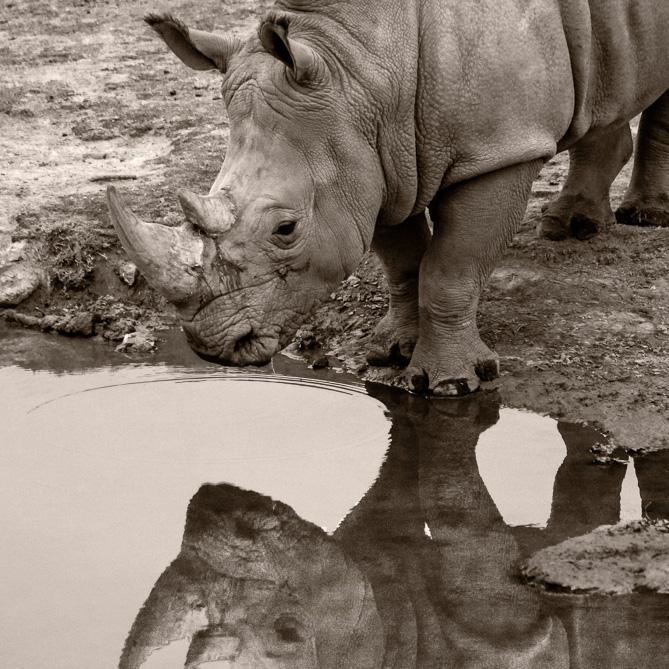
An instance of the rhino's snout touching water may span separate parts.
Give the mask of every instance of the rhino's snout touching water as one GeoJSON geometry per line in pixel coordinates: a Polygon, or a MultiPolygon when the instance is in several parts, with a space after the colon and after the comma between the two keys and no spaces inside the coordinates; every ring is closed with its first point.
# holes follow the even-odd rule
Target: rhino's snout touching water
{"type": "Polygon", "coordinates": [[[370,244],[369,219],[377,213],[381,189],[371,149],[340,108],[320,59],[307,46],[289,41],[278,24],[264,30],[263,42],[274,54],[198,31],[189,31],[173,18],[148,17],[152,25],[185,62],[200,69],[219,68],[224,74],[223,92],[231,124],[230,140],[225,162],[207,197],[184,190],[177,194],[186,222],[176,229],[139,221],[112,188],[107,195],[112,219],[125,248],[150,283],[178,307],[184,331],[194,351],[206,358],[232,365],[262,365],[288,343],[312,307],[353,270],[370,244]],[[324,122],[332,131],[332,135],[321,132],[324,122]]]}

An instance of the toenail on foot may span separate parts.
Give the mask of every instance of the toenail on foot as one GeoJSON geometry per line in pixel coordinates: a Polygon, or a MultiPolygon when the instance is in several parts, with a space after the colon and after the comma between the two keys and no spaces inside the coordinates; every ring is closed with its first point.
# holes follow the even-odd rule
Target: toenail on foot
{"type": "Polygon", "coordinates": [[[478,385],[472,386],[467,378],[460,378],[456,379],[449,379],[438,384],[433,390],[433,394],[438,397],[460,397],[471,393],[478,389],[478,385]]]}
{"type": "Polygon", "coordinates": [[[475,372],[480,379],[484,381],[489,381],[493,380],[499,376],[499,361],[494,359],[479,362],[475,368],[475,372]]]}
{"type": "Polygon", "coordinates": [[[409,377],[409,387],[410,391],[419,394],[426,394],[429,388],[429,383],[427,374],[426,375],[425,371],[421,372],[411,373],[409,377]]]}

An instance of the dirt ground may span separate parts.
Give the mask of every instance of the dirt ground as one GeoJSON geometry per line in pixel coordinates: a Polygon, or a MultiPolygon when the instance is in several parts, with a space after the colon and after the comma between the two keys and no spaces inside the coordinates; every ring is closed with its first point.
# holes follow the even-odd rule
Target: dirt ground
{"type": "MultiPolygon", "coordinates": [[[[191,25],[208,29],[251,31],[268,0],[173,1],[161,5],[120,0],[19,0],[3,2],[0,18],[0,273],[21,267],[41,286],[15,309],[4,311],[6,319],[73,334],[98,335],[116,344],[127,333],[144,326],[154,329],[174,322],[171,309],[122,263],[126,260],[109,223],[103,195],[107,184],[116,182],[141,216],[179,221],[175,193],[179,186],[206,193],[221,164],[229,131],[215,74],[194,73],[182,66],[141,21],[143,13],[167,8],[191,25]]],[[[590,241],[549,242],[535,236],[536,217],[542,205],[561,189],[569,159],[563,154],[547,164],[538,181],[523,225],[494,275],[481,302],[479,322],[484,338],[501,356],[502,376],[495,384],[507,405],[527,408],[570,420],[588,420],[610,433],[614,444],[637,452],[669,446],[669,229],[635,229],[618,225],[590,241]]],[[[396,378],[397,373],[364,368],[364,340],[386,308],[386,292],[376,259],[371,255],[304,327],[298,339],[303,344],[318,341],[331,366],[357,371],[369,378],[396,378]]],[[[613,186],[613,206],[620,201],[630,172],[629,164],[613,186]]]]}

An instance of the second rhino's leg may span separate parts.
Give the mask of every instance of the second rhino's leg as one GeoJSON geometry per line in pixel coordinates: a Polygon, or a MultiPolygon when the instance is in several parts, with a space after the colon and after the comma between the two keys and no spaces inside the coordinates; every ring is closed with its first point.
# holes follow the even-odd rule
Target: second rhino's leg
{"type": "Polygon", "coordinates": [[[629,187],[620,208],[616,212],[616,217],[619,223],[644,226],[656,226],[669,227],[669,90],[643,113],[639,127],[633,172],[629,187]]]}
{"type": "Polygon", "coordinates": [[[438,195],[430,207],[435,232],[421,264],[419,286],[419,337],[406,375],[411,391],[444,396],[455,396],[471,392],[479,386],[478,377],[488,380],[498,375],[498,357],[481,341],[476,322],[476,315],[480,291],[521,220],[526,208],[532,184],[543,162],[538,160],[499,170],[451,187],[438,195]]]}
{"type": "Polygon", "coordinates": [[[389,288],[389,310],[377,326],[371,338],[367,358],[371,365],[406,364],[410,359],[418,334],[418,279],[421,260],[431,237],[425,214],[421,213],[395,226],[384,227],[378,226],[375,231],[372,246],[382,264],[389,288]]]}
{"type": "Polygon", "coordinates": [[[600,130],[591,136],[587,135],[572,147],[569,152],[570,160],[568,176],[560,194],[545,210],[539,225],[539,231],[541,235],[553,240],[562,240],[572,236],[583,241],[616,222],[610,204],[609,193],[612,182],[632,155],[633,145],[629,124],[625,124],[600,130]]]}

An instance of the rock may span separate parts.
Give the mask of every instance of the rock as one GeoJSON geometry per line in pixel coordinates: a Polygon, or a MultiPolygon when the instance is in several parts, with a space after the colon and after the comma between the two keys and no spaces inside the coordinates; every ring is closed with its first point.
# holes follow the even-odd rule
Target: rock
{"type": "Polygon", "coordinates": [[[651,591],[669,595],[669,521],[653,521],[643,520],[611,526],[603,526],[586,535],[570,539],[540,551],[530,558],[521,570],[527,579],[550,590],[561,589],[569,591],[613,595],[620,595],[651,591]]]}
{"type": "Polygon", "coordinates": [[[15,263],[25,259],[25,250],[27,242],[24,240],[13,242],[12,243],[10,235],[0,235],[0,268],[10,263],[15,263]],[[2,238],[6,236],[6,240],[2,238]]]}
{"type": "Polygon", "coordinates": [[[41,280],[39,272],[32,266],[27,263],[14,263],[6,266],[0,270],[0,307],[11,307],[19,304],[29,297],[37,288],[40,284],[41,280]]]}
{"type": "Polygon", "coordinates": [[[119,136],[119,132],[113,128],[105,128],[96,118],[85,118],[76,122],[72,127],[72,132],[80,139],[84,141],[103,141],[113,139],[119,136]]]}
{"type": "Polygon", "coordinates": [[[500,267],[494,271],[489,280],[489,285],[493,288],[505,293],[513,292],[519,288],[535,284],[543,279],[541,273],[528,269],[520,267],[500,267]]]}
{"type": "Polygon", "coordinates": [[[133,318],[122,317],[121,318],[112,320],[104,325],[102,333],[103,338],[112,341],[122,341],[126,335],[135,332],[137,324],[133,318]]]}
{"type": "Polygon", "coordinates": [[[628,312],[614,312],[591,311],[584,315],[584,324],[577,326],[587,331],[600,332],[604,331],[615,334],[628,334],[651,335],[655,333],[657,328],[653,322],[636,313],[628,312]]]}
{"type": "Polygon", "coordinates": [[[359,286],[361,282],[359,278],[354,275],[352,275],[342,282],[342,286],[349,287],[351,288],[359,286]]]}
{"type": "Polygon", "coordinates": [[[135,284],[138,276],[138,269],[136,265],[130,261],[126,261],[119,264],[117,268],[118,275],[125,284],[131,287],[135,284]]]}
{"type": "Polygon", "coordinates": [[[309,351],[317,349],[320,345],[315,335],[311,330],[302,328],[295,334],[295,341],[299,351],[309,351]]]}
{"type": "Polygon", "coordinates": [[[60,318],[48,326],[63,335],[72,336],[77,336],[90,337],[95,333],[94,326],[94,321],[93,314],[87,311],[74,314],[69,314],[60,318]]]}
{"type": "Polygon", "coordinates": [[[80,336],[89,337],[95,335],[94,320],[93,314],[86,311],[66,315],[49,314],[42,317],[38,317],[18,312],[12,309],[7,309],[3,314],[4,318],[12,322],[18,323],[27,327],[39,329],[46,331],[53,331],[68,336],[80,336]]]}
{"type": "Polygon", "coordinates": [[[32,328],[40,328],[43,320],[42,318],[21,313],[11,309],[7,309],[2,312],[2,316],[8,321],[32,328]]]}
{"type": "Polygon", "coordinates": [[[156,346],[156,339],[151,336],[147,330],[139,329],[136,331],[125,335],[121,344],[114,349],[118,352],[127,353],[145,353],[152,352],[156,346]]]}
{"type": "Polygon", "coordinates": [[[326,355],[321,355],[314,359],[312,365],[312,369],[316,370],[320,369],[324,369],[329,367],[329,361],[326,355]]]}

